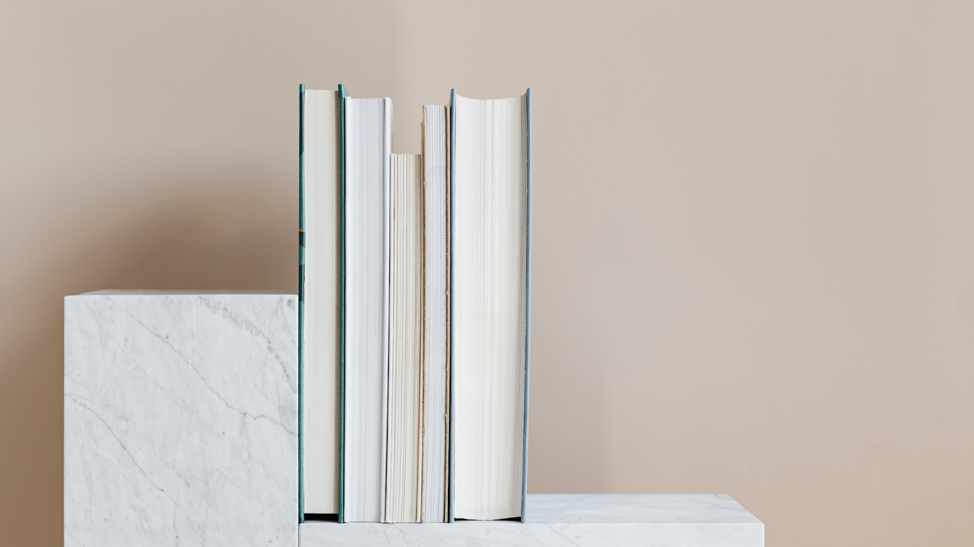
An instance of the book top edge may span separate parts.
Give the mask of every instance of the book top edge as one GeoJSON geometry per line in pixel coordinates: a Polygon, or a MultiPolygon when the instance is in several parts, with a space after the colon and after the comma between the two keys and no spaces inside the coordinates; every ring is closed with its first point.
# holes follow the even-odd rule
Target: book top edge
{"type": "Polygon", "coordinates": [[[524,94],[515,96],[500,98],[482,98],[470,97],[462,95],[456,92],[456,96],[458,99],[462,99],[470,101],[491,102],[495,103],[500,102],[511,101],[515,101],[523,99],[527,96],[530,91],[530,87],[524,94]]]}

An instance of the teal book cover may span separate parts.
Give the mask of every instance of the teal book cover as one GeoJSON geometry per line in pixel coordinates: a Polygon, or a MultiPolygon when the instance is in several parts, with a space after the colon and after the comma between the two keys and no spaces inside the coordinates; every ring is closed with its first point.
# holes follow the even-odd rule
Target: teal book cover
{"type": "Polygon", "coordinates": [[[529,395],[530,391],[530,335],[531,313],[531,281],[532,191],[532,105],[531,89],[527,88],[525,96],[526,110],[526,280],[525,327],[525,360],[523,446],[522,477],[521,521],[526,522],[526,501],[528,458],[529,395]]]}
{"type": "Polygon", "coordinates": [[[345,434],[345,295],[346,279],[345,246],[346,242],[345,235],[346,168],[345,153],[346,139],[345,116],[345,100],[348,95],[344,85],[339,84],[338,89],[340,136],[340,270],[340,304],[339,337],[340,350],[339,411],[339,478],[338,519],[339,523],[344,523],[344,458],[345,450],[344,446],[345,434]]]}

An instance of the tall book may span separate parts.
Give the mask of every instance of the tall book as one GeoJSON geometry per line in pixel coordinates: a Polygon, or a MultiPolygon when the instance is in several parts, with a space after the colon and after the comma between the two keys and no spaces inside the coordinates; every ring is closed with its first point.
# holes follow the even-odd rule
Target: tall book
{"type": "Polygon", "coordinates": [[[300,266],[299,289],[299,375],[300,379],[299,470],[300,478],[299,507],[301,520],[307,514],[338,513],[339,397],[341,323],[340,312],[340,276],[341,262],[340,209],[341,177],[339,91],[307,90],[300,86],[299,244],[300,266]]]}
{"type": "Polygon", "coordinates": [[[386,477],[388,370],[389,346],[391,213],[391,139],[392,103],[390,99],[364,99],[344,98],[345,219],[344,322],[344,356],[342,472],[342,499],[339,520],[346,522],[381,522],[383,517],[386,477]]]}
{"type": "Polygon", "coordinates": [[[449,122],[447,108],[443,106],[425,105],[424,110],[422,146],[423,150],[424,230],[425,245],[424,268],[424,300],[423,405],[423,450],[421,495],[422,499],[421,522],[446,522],[448,516],[446,512],[448,445],[448,298],[448,174],[449,153],[448,140],[449,122]]]}
{"type": "Polygon", "coordinates": [[[451,187],[450,272],[451,442],[450,519],[486,520],[524,518],[527,472],[530,315],[531,121],[531,89],[524,96],[495,100],[468,99],[451,92],[451,187]]]}
{"type": "Polygon", "coordinates": [[[420,155],[392,154],[392,176],[393,186],[392,215],[390,349],[389,361],[386,496],[383,521],[390,523],[419,523],[421,515],[422,446],[423,352],[423,273],[422,180],[421,171],[422,159],[420,155]]]}

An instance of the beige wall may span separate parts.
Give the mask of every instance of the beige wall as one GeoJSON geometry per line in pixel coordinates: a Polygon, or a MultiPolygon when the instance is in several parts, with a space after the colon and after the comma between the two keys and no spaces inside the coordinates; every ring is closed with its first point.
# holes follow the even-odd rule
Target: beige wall
{"type": "Polygon", "coordinates": [[[974,4],[961,2],[633,2],[628,4],[359,2],[68,2],[7,0],[0,7],[0,534],[4,545],[57,545],[61,538],[62,296],[102,288],[296,288],[297,84],[326,89],[344,82],[354,96],[395,98],[397,152],[418,152],[421,103],[446,103],[451,86],[472,97],[508,97],[534,88],[535,256],[530,492],[727,492],[766,522],[768,545],[968,546],[974,539],[974,95],[974,4]]]}

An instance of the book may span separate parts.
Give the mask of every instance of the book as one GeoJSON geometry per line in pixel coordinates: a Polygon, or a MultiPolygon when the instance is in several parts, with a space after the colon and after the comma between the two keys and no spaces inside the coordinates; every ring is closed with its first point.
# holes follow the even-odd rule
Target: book
{"type": "Polygon", "coordinates": [[[450,519],[491,520],[524,517],[524,501],[526,497],[530,327],[530,200],[531,196],[530,155],[530,89],[524,96],[495,100],[478,100],[458,96],[455,90],[451,93],[451,143],[450,314],[451,434],[450,519]]]}
{"type": "Polygon", "coordinates": [[[449,120],[446,106],[426,105],[424,109],[422,149],[423,153],[424,227],[425,248],[424,265],[424,291],[423,418],[423,451],[421,495],[422,499],[421,522],[446,522],[448,411],[448,317],[449,311],[447,295],[448,279],[448,139],[449,120]]]}
{"type": "Polygon", "coordinates": [[[301,85],[300,92],[299,239],[300,264],[299,289],[299,347],[301,404],[299,433],[300,517],[303,521],[305,513],[324,514],[338,513],[339,391],[340,351],[340,135],[339,92],[324,90],[307,90],[301,85]]]}
{"type": "Polygon", "coordinates": [[[392,222],[389,374],[388,381],[388,411],[386,493],[383,522],[391,523],[411,523],[420,521],[422,437],[423,361],[423,288],[422,163],[420,155],[392,154],[392,222]]]}
{"type": "Polygon", "coordinates": [[[342,471],[342,496],[340,520],[346,522],[382,522],[386,480],[387,388],[389,353],[391,198],[391,138],[392,104],[390,99],[356,99],[344,98],[344,156],[345,170],[344,247],[345,251],[344,290],[344,357],[342,471]]]}
{"type": "Polygon", "coordinates": [[[390,99],[351,99],[345,91],[317,91],[300,88],[299,457],[299,518],[337,512],[339,522],[442,522],[525,518],[530,339],[531,95],[497,100],[474,100],[451,93],[451,107],[424,105],[422,155],[392,154],[392,104],[390,99]]]}

